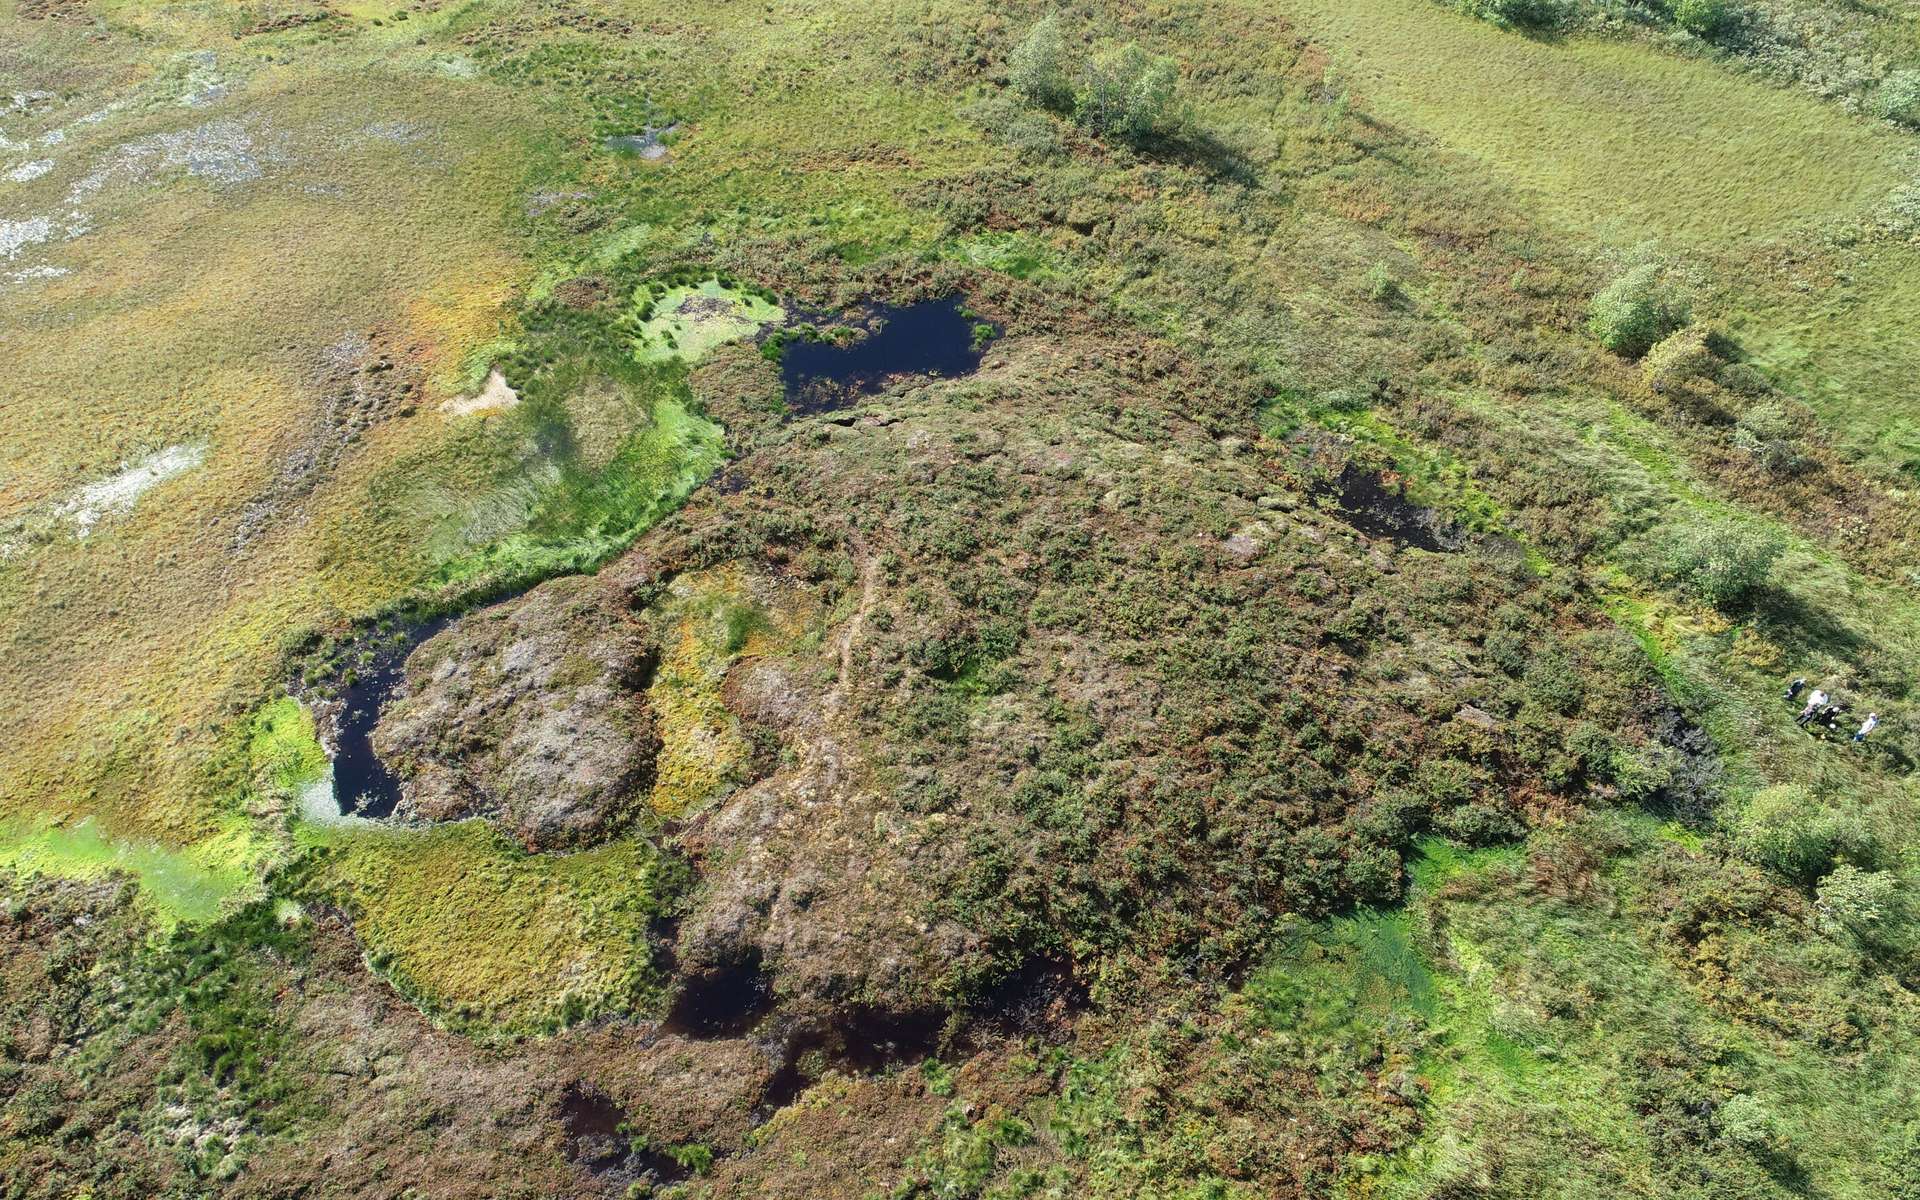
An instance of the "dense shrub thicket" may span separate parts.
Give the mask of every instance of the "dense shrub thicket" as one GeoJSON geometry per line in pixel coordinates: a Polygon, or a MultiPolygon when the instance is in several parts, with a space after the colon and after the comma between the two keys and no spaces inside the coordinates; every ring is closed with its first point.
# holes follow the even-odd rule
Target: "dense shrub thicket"
{"type": "Polygon", "coordinates": [[[1151,55],[1133,42],[1086,56],[1077,72],[1070,69],[1058,13],[1049,13],[1039,21],[1009,58],[1008,77],[1010,87],[1031,105],[1058,110],[1070,109],[1076,121],[1098,135],[1113,137],[1137,145],[1168,129],[1175,108],[1179,71],[1171,58],[1151,55]]]}

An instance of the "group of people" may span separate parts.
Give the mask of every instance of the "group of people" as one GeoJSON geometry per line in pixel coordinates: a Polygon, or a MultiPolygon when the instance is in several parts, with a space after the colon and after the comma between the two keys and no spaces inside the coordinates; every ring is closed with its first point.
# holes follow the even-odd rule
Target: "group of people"
{"type": "MultiPolygon", "coordinates": [[[[1832,733],[1840,733],[1848,704],[1833,699],[1823,688],[1815,687],[1808,698],[1807,702],[1795,719],[1796,724],[1812,733],[1822,729],[1832,733]]],[[[1862,743],[1871,735],[1880,722],[1877,712],[1870,712],[1850,738],[1851,743],[1862,743]]],[[[1796,678],[1788,686],[1783,697],[1790,702],[1795,701],[1808,686],[1806,678],[1796,678]]]]}

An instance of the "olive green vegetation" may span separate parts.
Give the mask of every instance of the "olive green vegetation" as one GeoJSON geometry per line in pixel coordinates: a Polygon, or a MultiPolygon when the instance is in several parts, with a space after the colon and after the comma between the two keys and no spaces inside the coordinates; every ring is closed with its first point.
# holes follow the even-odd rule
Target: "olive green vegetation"
{"type": "Polygon", "coordinates": [[[314,897],[338,899],[349,908],[370,965],[413,1002],[451,1028],[481,1036],[547,1031],[610,1012],[645,1011],[659,1001],[662,978],[655,957],[654,923],[669,910],[677,887],[675,871],[646,840],[634,836],[568,855],[528,854],[481,820],[421,830],[303,825],[300,840],[312,864],[302,886],[314,897]]]}

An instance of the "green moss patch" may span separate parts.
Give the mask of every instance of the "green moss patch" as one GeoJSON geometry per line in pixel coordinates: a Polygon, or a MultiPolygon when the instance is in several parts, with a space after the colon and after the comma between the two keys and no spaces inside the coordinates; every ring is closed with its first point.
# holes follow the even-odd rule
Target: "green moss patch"
{"type": "Polygon", "coordinates": [[[260,870],[265,850],[237,820],[223,833],[176,850],[150,841],[115,838],[91,818],[65,826],[20,824],[0,826],[0,868],[28,875],[42,874],[77,879],[95,879],[118,873],[131,877],[140,885],[142,901],[162,928],[210,920],[244,900],[261,895],[260,870]]]}
{"type": "Polygon", "coordinates": [[[531,855],[519,849],[483,821],[423,829],[379,829],[302,826],[301,841],[319,853],[311,889],[348,906],[370,962],[415,1004],[450,1027],[478,1035],[550,1031],[591,1016],[644,1009],[660,995],[652,929],[674,889],[674,875],[649,843],[634,837],[570,855],[531,855]]]}
{"type": "Polygon", "coordinates": [[[644,315],[635,343],[635,356],[640,362],[653,363],[672,361],[695,363],[719,346],[754,336],[762,329],[785,320],[786,311],[763,296],[724,285],[715,279],[694,284],[665,288],[656,295],[653,285],[643,285],[635,294],[636,312],[644,315]]]}

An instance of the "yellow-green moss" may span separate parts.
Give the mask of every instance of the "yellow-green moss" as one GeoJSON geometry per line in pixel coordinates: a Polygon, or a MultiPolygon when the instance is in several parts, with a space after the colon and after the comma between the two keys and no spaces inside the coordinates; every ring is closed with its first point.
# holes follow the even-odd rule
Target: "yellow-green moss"
{"type": "Polygon", "coordinates": [[[651,845],[637,836],[573,854],[528,854],[485,823],[477,820],[423,829],[301,826],[300,841],[319,852],[313,888],[346,903],[371,964],[422,1009],[454,1028],[476,1033],[546,1031],[597,1014],[641,1009],[656,996],[650,929],[664,902],[660,857],[651,845]]]}

